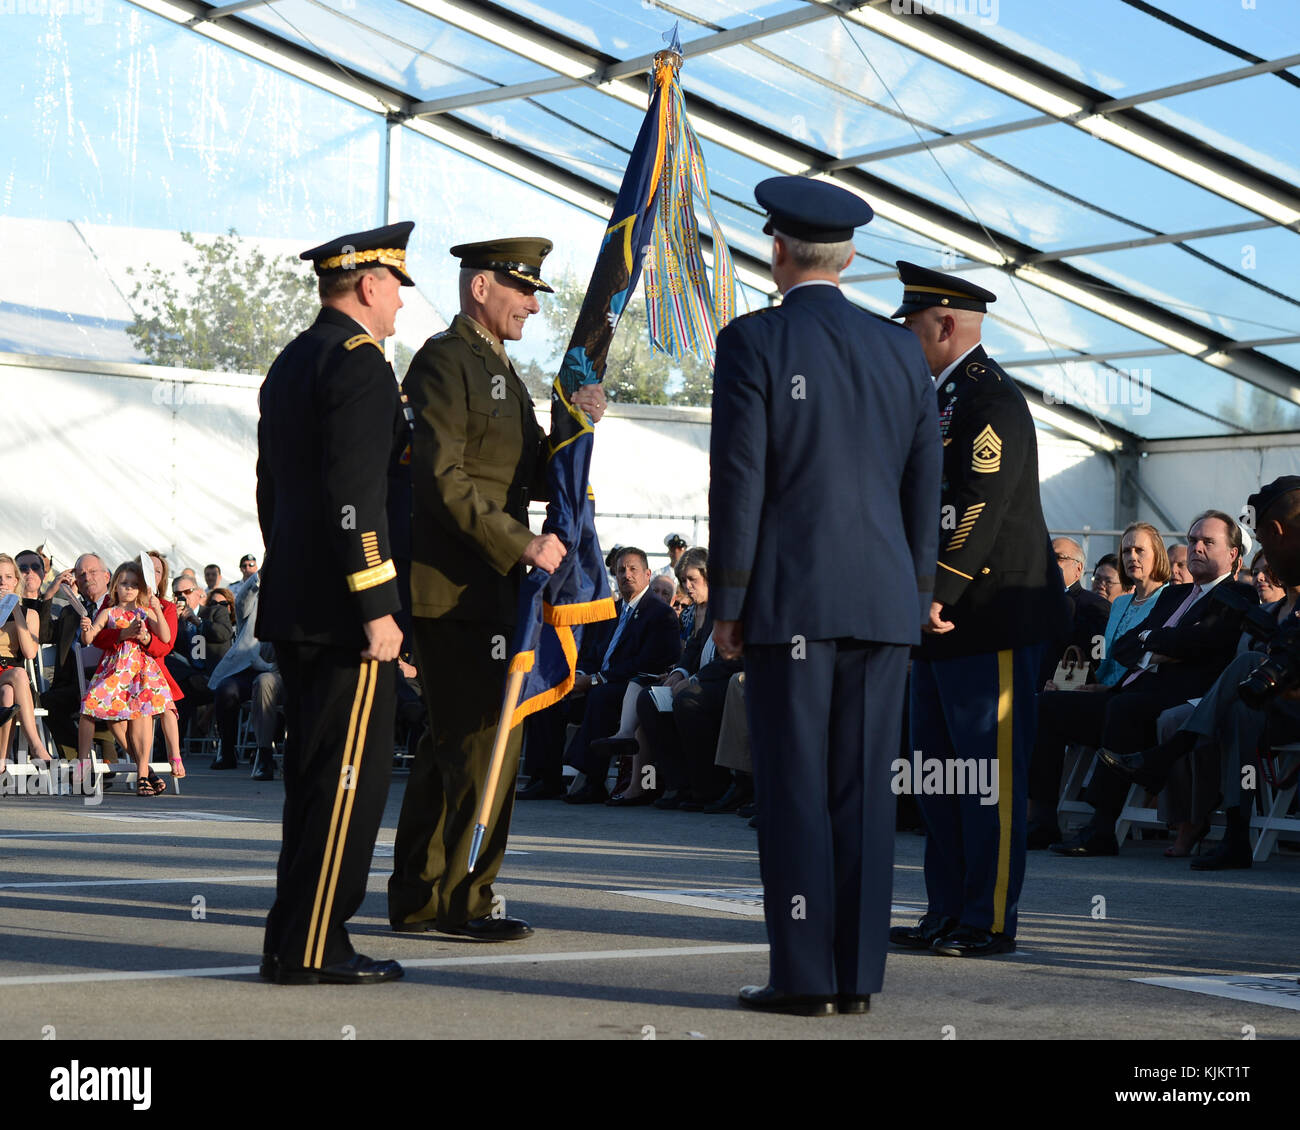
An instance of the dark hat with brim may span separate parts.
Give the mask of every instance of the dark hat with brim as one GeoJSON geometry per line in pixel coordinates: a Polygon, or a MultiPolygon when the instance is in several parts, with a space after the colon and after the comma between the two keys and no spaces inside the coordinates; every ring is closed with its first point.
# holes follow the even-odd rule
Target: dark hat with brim
{"type": "Polygon", "coordinates": [[[539,237],[516,237],[457,245],[450,249],[450,255],[461,259],[461,269],[500,271],[543,292],[553,293],[553,288],[541,279],[541,263],[553,248],[551,240],[539,237]]]}
{"type": "Polygon", "coordinates": [[[1294,491],[1300,491],[1300,476],[1288,475],[1282,476],[1263,486],[1246,500],[1248,507],[1253,513],[1256,529],[1260,520],[1264,518],[1268,510],[1283,496],[1294,491]]]}
{"type": "Polygon", "coordinates": [[[935,306],[947,308],[986,312],[987,303],[996,301],[995,294],[964,279],[904,261],[896,261],[899,277],[904,287],[903,302],[891,317],[896,318],[935,306]]]}
{"type": "Polygon", "coordinates": [[[835,243],[851,240],[855,229],[870,222],[874,214],[867,202],[843,188],[826,181],[794,176],[767,178],[753,189],[757,200],[770,215],[762,231],[770,236],[776,232],[811,243],[835,243]]]}
{"type": "Polygon", "coordinates": [[[406,248],[414,223],[405,221],[366,231],[342,236],[300,254],[300,259],[311,261],[318,277],[344,271],[366,269],[383,266],[391,270],[403,286],[414,286],[413,280],[406,272],[406,248]]]}

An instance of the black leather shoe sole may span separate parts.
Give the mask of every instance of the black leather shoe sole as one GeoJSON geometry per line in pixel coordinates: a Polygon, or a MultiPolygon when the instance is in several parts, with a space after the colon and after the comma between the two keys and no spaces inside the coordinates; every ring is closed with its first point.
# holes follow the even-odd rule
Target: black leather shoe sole
{"type": "Polygon", "coordinates": [[[1193,859],[1190,865],[1192,870],[1201,871],[1210,871],[1244,869],[1250,869],[1253,865],[1253,860],[1249,851],[1242,852],[1236,851],[1225,852],[1221,851],[1216,851],[1207,855],[1193,859]]]}
{"type": "Polygon", "coordinates": [[[746,986],[739,991],[738,1002],[741,1007],[755,1011],[812,1017],[832,1016],[836,1014],[836,998],[789,995],[780,993],[770,987],[746,986]]]}
{"type": "Polygon", "coordinates": [[[564,791],[562,785],[549,785],[543,782],[535,782],[516,792],[515,800],[532,800],[557,799],[563,796],[564,791]]]}
{"type": "Polygon", "coordinates": [[[1143,763],[1141,754],[1125,755],[1118,755],[1105,748],[1098,748],[1098,760],[1116,775],[1153,793],[1161,792],[1166,783],[1166,777],[1157,771],[1148,767],[1143,763]]]}
{"type": "Polygon", "coordinates": [[[892,927],[889,932],[889,940],[891,944],[917,950],[929,950],[935,941],[957,927],[959,922],[951,918],[944,918],[928,922],[924,919],[915,927],[892,927]]]}
{"type": "Polygon", "coordinates": [[[870,996],[855,996],[839,995],[836,999],[836,1005],[838,1013],[844,1015],[858,1015],[868,1013],[870,1006],[870,996]]]}
{"type": "Polygon", "coordinates": [[[460,925],[439,925],[434,927],[441,933],[483,942],[504,942],[522,940],[534,934],[534,930],[527,923],[520,920],[508,918],[496,919],[487,918],[474,920],[460,925]]]}
{"type": "Polygon", "coordinates": [[[1015,939],[1003,934],[991,934],[983,939],[965,938],[959,933],[936,941],[932,947],[933,952],[946,956],[961,957],[980,957],[1014,953],[1016,948],[1015,939]]]}
{"type": "Polygon", "coordinates": [[[569,793],[562,797],[565,803],[578,805],[591,804],[603,804],[608,798],[604,788],[588,786],[577,794],[569,793]]]}
{"type": "Polygon", "coordinates": [[[209,767],[210,771],[232,770],[238,767],[237,761],[233,758],[225,760],[218,758],[213,761],[209,767]]]}
{"type": "Polygon", "coordinates": [[[394,960],[377,961],[357,955],[347,962],[321,968],[286,968],[270,955],[265,955],[260,972],[263,977],[279,985],[345,984],[350,985],[376,984],[399,979],[404,976],[404,969],[394,960]]]}
{"type": "Polygon", "coordinates": [[[425,933],[434,931],[436,927],[433,920],[423,920],[425,921],[405,922],[394,924],[390,923],[390,927],[394,932],[415,934],[420,933],[425,933]]]}
{"type": "Polygon", "coordinates": [[[1049,846],[1049,850],[1056,854],[1069,857],[1092,857],[1115,856],[1119,854],[1118,844],[1113,842],[1105,842],[1073,840],[1060,843],[1054,843],[1049,846]]]}

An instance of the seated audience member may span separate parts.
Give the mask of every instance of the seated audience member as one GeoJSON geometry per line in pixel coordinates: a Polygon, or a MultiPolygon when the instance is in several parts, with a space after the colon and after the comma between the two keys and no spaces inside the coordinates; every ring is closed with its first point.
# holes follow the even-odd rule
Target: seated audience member
{"type": "Polygon", "coordinates": [[[657,574],[651,582],[650,587],[651,593],[671,607],[678,587],[675,577],[657,574]]]}
{"type": "MultiPolygon", "coordinates": [[[[1240,559],[1242,535],[1234,518],[1214,509],[1199,516],[1188,533],[1188,566],[1193,584],[1165,587],[1143,624],[1117,639],[1110,653],[1127,671],[1118,685],[1094,694],[1046,694],[1040,697],[1040,717],[1035,753],[1067,744],[1097,745],[1117,754],[1138,752],[1154,744],[1158,716],[1165,710],[1207,691],[1235,653],[1245,606],[1258,603],[1254,589],[1231,580],[1240,559]]],[[[1119,849],[1113,832],[1130,783],[1099,761],[1084,799],[1095,808],[1093,819],[1072,841],[1051,844],[1054,853],[1071,856],[1117,855],[1119,849]]]]}
{"type": "Polygon", "coordinates": [[[671,603],[674,613],[678,616],[679,620],[691,603],[690,598],[683,586],[678,583],[674,596],[671,603]]]}
{"type": "Polygon", "coordinates": [[[1191,576],[1187,568],[1187,547],[1185,543],[1170,543],[1166,550],[1171,569],[1171,583],[1176,584],[1191,583],[1191,576]]]}
{"type": "MultiPolygon", "coordinates": [[[[748,776],[753,785],[752,758],[750,748],[748,721],[745,703],[744,675],[743,670],[732,675],[728,684],[714,763],[720,767],[732,770],[739,780],[742,775],[748,776]]],[[[756,790],[750,800],[737,806],[736,815],[749,820],[749,827],[757,829],[757,814],[758,798],[756,790]]]]}
{"type": "Polygon", "coordinates": [[[259,576],[256,557],[247,554],[240,562],[242,579],[230,588],[235,600],[235,613],[236,627],[240,626],[247,614],[248,608],[256,605],[255,597],[260,588],[259,576]]]}
{"type": "Polygon", "coordinates": [[[221,587],[225,587],[219,566],[214,563],[205,566],[204,571],[205,583],[209,594],[215,589],[221,587]]]}
{"type": "Polygon", "coordinates": [[[47,592],[45,581],[48,570],[40,554],[32,550],[22,550],[15,557],[19,578],[19,590],[23,608],[36,613],[38,629],[37,640],[43,639],[48,635],[51,616],[54,612],[52,599],[57,587],[51,584],[47,592]]]}
{"type": "Polygon", "coordinates": [[[1089,663],[1104,635],[1111,606],[1106,599],[1084,588],[1081,583],[1085,558],[1080,544],[1069,537],[1058,537],[1052,541],[1052,549],[1061,572],[1066,594],[1070,602],[1073,621],[1067,634],[1049,642],[1044,651],[1041,682],[1047,690],[1064,689],[1055,687],[1050,682],[1067,649],[1072,646],[1078,648],[1084,661],[1089,663]]]}
{"type": "Polygon", "coordinates": [[[271,782],[274,778],[274,746],[276,738],[282,732],[281,719],[284,702],[284,684],[275,661],[274,647],[270,642],[259,644],[259,658],[269,668],[260,672],[253,678],[250,694],[250,717],[257,748],[252,774],[254,780],[271,782]]]}
{"type": "MultiPolygon", "coordinates": [[[[569,694],[558,702],[527,717],[524,722],[525,732],[522,766],[525,781],[516,794],[516,800],[558,799],[564,794],[563,769],[567,727],[581,724],[585,700],[583,695],[569,694]]],[[[583,625],[576,665],[577,671],[598,670],[617,623],[616,618],[583,625]]]]}
{"type": "MultiPolygon", "coordinates": [[[[80,614],[69,602],[50,618],[47,633],[40,642],[56,645],[56,667],[50,686],[42,695],[42,704],[48,713],[47,722],[57,745],[74,757],[78,742],[78,721],[85,687],[89,686],[103,654],[101,647],[80,647],[80,614]]],[[[65,587],[76,594],[91,622],[109,602],[108,588],[111,574],[97,554],[87,553],[78,557],[72,570],[65,570],[55,578],[54,590],[65,587]]]]}
{"type": "Polygon", "coordinates": [[[639,677],[656,677],[669,669],[682,653],[677,620],[669,606],[652,596],[646,599],[652,575],[644,552],[634,547],[623,548],[617,564],[617,579],[622,602],[621,613],[597,671],[577,673],[573,694],[586,694],[581,725],[565,757],[580,773],[571,792],[565,796],[566,802],[578,804],[601,803],[607,799],[604,781],[608,768],[608,755],[592,749],[592,743],[615,732],[619,724],[623,699],[628,684],[639,677]]]}
{"type": "Polygon", "coordinates": [[[1112,604],[1118,596],[1127,591],[1121,577],[1119,561],[1115,554],[1107,554],[1098,560],[1093,572],[1092,591],[1112,604]]]}
{"type": "Polygon", "coordinates": [[[1269,568],[1267,560],[1262,549],[1253,556],[1250,565],[1250,570],[1253,575],[1253,580],[1261,605],[1275,604],[1285,599],[1288,593],[1269,568]]]}
{"type": "MultiPolygon", "coordinates": [[[[1107,749],[1100,752],[1100,759],[1116,777],[1158,793],[1164,789],[1184,758],[1194,757],[1196,801],[1207,816],[1214,803],[1208,798],[1217,788],[1227,819],[1224,840],[1215,852],[1191,861],[1195,870],[1246,869],[1252,864],[1248,832],[1252,798],[1242,787],[1242,767],[1254,760],[1258,749],[1300,741],[1300,700],[1287,692],[1267,695],[1261,709],[1242,701],[1239,684],[1253,673],[1265,658],[1255,641],[1236,656],[1173,733],[1164,735],[1158,745],[1127,756],[1107,749]]],[[[1270,573],[1283,584],[1285,597],[1268,609],[1281,625],[1292,618],[1300,591],[1300,476],[1285,476],[1263,486],[1249,501],[1270,573]]]]}
{"type": "MultiPolygon", "coordinates": [[[[1129,524],[1121,539],[1119,587],[1129,590],[1114,598],[1104,627],[1101,662],[1095,668],[1095,682],[1083,688],[1083,693],[1114,687],[1127,671],[1110,655],[1115,640],[1138,627],[1152,610],[1169,577],[1169,566],[1158,531],[1147,522],[1129,524]]],[[[1030,850],[1045,848],[1061,839],[1057,811],[1064,761],[1064,745],[1035,745],[1030,764],[1029,795],[1030,813],[1026,845],[1030,850]]]]}
{"type": "MultiPolygon", "coordinates": [[[[52,759],[44,744],[35,718],[32,686],[25,667],[25,661],[36,659],[39,649],[40,616],[38,612],[24,606],[24,601],[20,598],[11,614],[0,627],[0,746],[0,770],[6,765],[12,733],[12,716],[17,713],[35,759],[48,762],[52,759]]],[[[0,554],[0,596],[20,593],[19,566],[8,554],[0,554]]]]}
{"type": "Polygon", "coordinates": [[[715,757],[730,676],[744,668],[742,659],[726,660],[717,655],[712,636],[713,621],[708,602],[707,552],[692,548],[679,563],[679,573],[696,609],[697,628],[687,644],[681,663],[662,680],[673,694],[671,713],[659,711],[649,690],[642,691],[636,706],[648,747],[647,756],[656,764],[663,795],[655,803],[657,807],[697,811],[718,806],[720,795],[730,788],[726,804],[717,811],[730,811],[749,800],[753,789],[746,780],[735,787],[728,773],[716,765],[715,757]]]}
{"type": "MultiPolygon", "coordinates": [[[[218,752],[210,767],[214,770],[229,770],[237,767],[236,753],[238,721],[241,703],[252,698],[254,682],[258,675],[273,671],[273,662],[262,655],[260,644],[254,633],[257,600],[255,595],[245,619],[228,651],[215,666],[208,680],[208,687],[213,693],[220,743],[218,752]]],[[[214,589],[209,596],[208,607],[219,608],[223,602],[233,610],[233,597],[229,589],[214,589]]],[[[261,757],[253,769],[255,774],[266,774],[266,765],[261,757]]]]}

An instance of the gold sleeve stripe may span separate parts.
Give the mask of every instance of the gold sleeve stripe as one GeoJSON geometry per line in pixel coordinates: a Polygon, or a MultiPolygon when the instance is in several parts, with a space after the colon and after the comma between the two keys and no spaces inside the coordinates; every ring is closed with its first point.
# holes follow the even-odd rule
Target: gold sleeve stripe
{"type": "Polygon", "coordinates": [[[369,344],[374,346],[382,352],[382,347],[374,338],[367,334],[359,334],[347,339],[344,343],[344,348],[348,351],[354,350],[362,345],[369,344]]]}
{"type": "Polygon", "coordinates": [[[380,565],[383,561],[378,548],[378,538],[376,533],[368,531],[361,535],[361,542],[367,565],[373,567],[380,565]]]}
{"type": "Polygon", "coordinates": [[[937,562],[938,566],[947,570],[950,572],[969,580],[973,580],[973,577],[949,566],[942,562],[937,562]]]}
{"type": "Polygon", "coordinates": [[[363,591],[374,587],[396,578],[396,570],[393,562],[389,560],[377,566],[348,575],[347,580],[349,590],[353,592],[363,591]]]}

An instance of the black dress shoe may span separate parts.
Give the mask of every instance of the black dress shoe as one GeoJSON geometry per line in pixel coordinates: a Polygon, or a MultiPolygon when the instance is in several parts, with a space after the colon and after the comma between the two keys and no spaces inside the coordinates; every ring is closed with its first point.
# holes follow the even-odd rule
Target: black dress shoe
{"type": "Polygon", "coordinates": [[[605,802],[606,806],[617,807],[628,807],[647,806],[653,804],[655,800],[655,794],[651,792],[644,792],[631,798],[623,794],[613,794],[605,802]]]}
{"type": "Polygon", "coordinates": [[[868,1013],[870,1006],[870,995],[837,995],[836,1004],[838,1013],[844,1015],[858,1015],[868,1013]]]}
{"type": "Polygon", "coordinates": [[[1063,838],[1059,826],[1054,822],[1050,824],[1031,821],[1027,829],[1027,841],[1026,845],[1028,850],[1039,850],[1049,848],[1052,843],[1061,842],[1063,838]]]}
{"type": "Polygon", "coordinates": [[[269,982],[274,982],[279,969],[279,961],[277,956],[273,954],[263,954],[261,960],[259,968],[259,977],[269,982]]]}
{"type": "Polygon", "coordinates": [[[1014,938],[1004,933],[994,933],[984,929],[959,925],[956,929],[934,942],[932,949],[937,954],[958,957],[980,957],[1015,952],[1016,947],[1014,938]]]}
{"type": "Polygon", "coordinates": [[[1050,844],[1049,849],[1055,854],[1073,857],[1115,856],[1119,854],[1119,848],[1114,836],[1086,836],[1082,833],[1071,840],[1050,844]]]}
{"type": "Polygon", "coordinates": [[[231,770],[237,768],[237,760],[232,756],[225,756],[218,754],[211,763],[209,768],[214,771],[219,770],[231,770]]]}
{"type": "Polygon", "coordinates": [[[1191,869],[1199,871],[1211,871],[1233,869],[1251,869],[1253,861],[1249,844],[1231,842],[1225,839],[1214,851],[1192,860],[1191,869]]]}
{"type": "Polygon", "coordinates": [[[372,984],[399,979],[404,975],[404,970],[398,962],[390,960],[375,960],[359,954],[355,954],[344,962],[320,968],[286,967],[269,955],[263,959],[263,969],[271,974],[269,979],[280,985],[337,984],[372,984]],[[268,970],[268,957],[271,963],[268,970]]]}
{"type": "Polygon", "coordinates": [[[700,812],[705,810],[705,802],[695,798],[693,794],[685,793],[677,806],[680,811],[693,812],[700,812]]]}
{"type": "Polygon", "coordinates": [[[1098,759],[1113,772],[1125,780],[1138,785],[1152,793],[1160,792],[1167,782],[1167,773],[1151,764],[1148,752],[1140,752],[1126,755],[1114,753],[1104,747],[1098,749],[1098,759]]]}
{"type": "Polygon", "coordinates": [[[534,931],[527,923],[519,919],[507,917],[495,918],[489,915],[474,919],[459,925],[440,924],[435,927],[439,932],[486,942],[501,942],[521,940],[532,935],[534,931]]]}
{"type": "Polygon", "coordinates": [[[566,793],[563,797],[564,803],[575,804],[603,804],[607,798],[607,794],[603,784],[591,780],[577,793],[566,793]]]}
{"type": "Polygon", "coordinates": [[[706,814],[714,814],[734,812],[753,798],[752,780],[746,779],[743,783],[739,781],[733,783],[723,795],[723,796],[713,803],[706,805],[703,810],[706,814]]]}
{"type": "Polygon", "coordinates": [[[831,1016],[836,1014],[836,999],[832,997],[798,996],[781,993],[769,986],[746,986],[741,989],[738,998],[741,1007],[759,1011],[812,1017],[831,1016]]]}
{"type": "Polygon", "coordinates": [[[942,937],[959,925],[956,918],[927,913],[915,927],[892,927],[889,932],[889,940],[891,944],[919,950],[929,950],[935,940],[942,937]]]}
{"type": "Polygon", "coordinates": [[[263,750],[259,749],[252,773],[252,779],[259,781],[274,781],[274,755],[272,750],[263,750]]]}
{"type": "Polygon", "coordinates": [[[515,798],[519,800],[530,800],[553,799],[561,797],[564,791],[562,783],[553,782],[541,777],[535,777],[530,779],[524,787],[516,791],[515,798]]]}
{"type": "Polygon", "coordinates": [[[757,815],[757,804],[756,800],[752,800],[739,806],[736,811],[736,816],[747,819],[757,815]]]}
{"type": "Polygon", "coordinates": [[[390,927],[394,932],[403,933],[424,933],[432,931],[436,928],[434,920],[430,919],[412,922],[390,923],[390,927]]]}
{"type": "Polygon", "coordinates": [[[674,810],[678,808],[684,798],[684,793],[680,790],[670,790],[665,792],[653,802],[655,807],[662,810],[674,810]]]}

